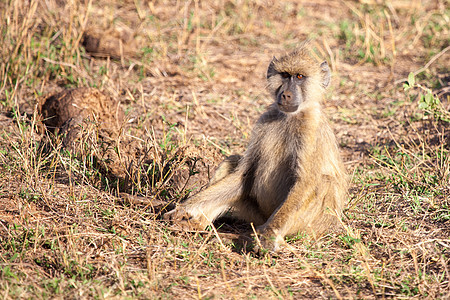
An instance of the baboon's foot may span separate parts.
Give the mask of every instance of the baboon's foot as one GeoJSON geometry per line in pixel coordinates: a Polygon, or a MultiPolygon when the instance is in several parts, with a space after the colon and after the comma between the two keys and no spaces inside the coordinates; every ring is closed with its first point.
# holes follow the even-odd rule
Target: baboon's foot
{"type": "Polygon", "coordinates": [[[261,229],[257,231],[257,236],[254,237],[255,246],[253,248],[256,253],[262,254],[267,253],[274,254],[280,250],[285,243],[283,236],[280,235],[270,230],[261,229]]]}
{"type": "Polygon", "coordinates": [[[206,224],[197,218],[195,218],[181,207],[178,207],[164,214],[163,219],[164,220],[172,222],[177,229],[181,229],[187,231],[191,231],[204,230],[208,224],[206,224]]]}

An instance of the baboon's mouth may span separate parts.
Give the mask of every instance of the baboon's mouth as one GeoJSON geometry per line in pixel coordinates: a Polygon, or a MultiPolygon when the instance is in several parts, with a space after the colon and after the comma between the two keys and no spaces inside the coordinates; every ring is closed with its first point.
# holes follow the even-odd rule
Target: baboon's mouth
{"type": "Polygon", "coordinates": [[[278,104],[278,106],[280,110],[280,111],[285,112],[289,112],[287,113],[294,112],[298,109],[298,105],[286,105],[278,104]]]}

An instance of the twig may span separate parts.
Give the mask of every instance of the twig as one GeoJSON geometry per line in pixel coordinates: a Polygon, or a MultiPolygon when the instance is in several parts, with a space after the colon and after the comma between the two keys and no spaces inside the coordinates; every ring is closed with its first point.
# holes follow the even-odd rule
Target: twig
{"type": "MultiPolygon", "coordinates": [[[[428,69],[429,66],[446,52],[450,49],[450,46],[448,46],[432,57],[425,66],[413,72],[414,76],[415,76],[421,73],[427,69],[428,69]]],[[[400,83],[402,83],[408,80],[408,78],[404,78],[397,80],[393,83],[396,85],[400,83]]]]}
{"type": "Polygon", "coordinates": [[[80,72],[77,66],[74,65],[69,63],[55,61],[47,58],[45,57],[41,59],[43,59],[43,60],[52,64],[56,64],[72,68],[78,72],[80,73],[80,72]]]}

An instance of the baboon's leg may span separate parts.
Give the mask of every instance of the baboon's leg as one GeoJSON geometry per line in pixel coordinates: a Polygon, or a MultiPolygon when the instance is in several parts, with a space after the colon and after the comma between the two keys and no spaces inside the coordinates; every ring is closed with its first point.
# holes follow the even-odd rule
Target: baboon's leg
{"type": "Polygon", "coordinates": [[[210,186],[218,182],[230,174],[235,172],[235,170],[242,156],[238,155],[232,155],[228,157],[217,167],[209,183],[209,187],[210,186]]]}
{"type": "Polygon", "coordinates": [[[259,226],[265,223],[267,219],[262,213],[259,208],[257,204],[253,199],[249,198],[244,198],[234,203],[231,211],[233,216],[237,218],[253,224],[255,226],[259,226]]]}

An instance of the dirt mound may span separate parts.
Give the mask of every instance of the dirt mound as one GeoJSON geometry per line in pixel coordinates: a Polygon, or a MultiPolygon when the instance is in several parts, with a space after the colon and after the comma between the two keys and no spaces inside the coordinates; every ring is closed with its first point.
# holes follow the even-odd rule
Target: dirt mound
{"type": "Polygon", "coordinates": [[[99,130],[103,131],[110,137],[117,136],[119,131],[123,124],[124,120],[124,113],[119,102],[107,95],[94,88],[79,88],[61,92],[50,96],[44,99],[39,107],[39,111],[43,119],[43,122],[49,130],[53,132],[58,131],[65,134],[64,143],[66,147],[77,139],[83,127],[81,125],[87,121],[94,122],[98,126],[99,130]]]}
{"type": "Polygon", "coordinates": [[[131,183],[138,187],[142,184],[155,185],[155,192],[177,191],[183,188],[189,180],[194,169],[204,167],[200,161],[196,166],[196,157],[203,157],[199,153],[187,147],[178,147],[172,151],[164,151],[158,148],[154,141],[144,138],[133,138],[132,134],[125,134],[125,129],[129,130],[124,113],[119,101],[94,88],[79,88],[61,92],[45,98],[38,107],[39,112],[47,130],[54,133],[53,137],[75,156],[83,159],[83,165],[94,167],[109,178],[118,180],[122,191],[127,191],[131,183]]]}
{"type": "Polygon", "coordinates": [[[125,147],[130,143],[124,143],[121,140],[122,129],[125,124],[125,116],[119,101],[94,88],[78,88],[61,92],[50,96],[44,99],[39,106],[39,112],[46,127],[50,131],[56,134],[55,136],[62,139],[62,145],[76,155],[81,154],[89,154],[97,158],[100,168],[108,173],[117,177],[123,177],[126,171],[123,161],[125,156],[132,155],[131,147],[125,147]],[[123,155],[118,151],[120,142],[121,148],[127,150],[123,155]]]}
{"type": "Polygon", "coordinates": [[[110,29],[105,31],[98,28],[91,28],[83,34],[82,44],[87,52],[96,57],[110,57],[115,59],[119,59],[123,57],[136,57],[138,46],[136,41],[133,37],[133,33],[131,31],[110,29]]]}

